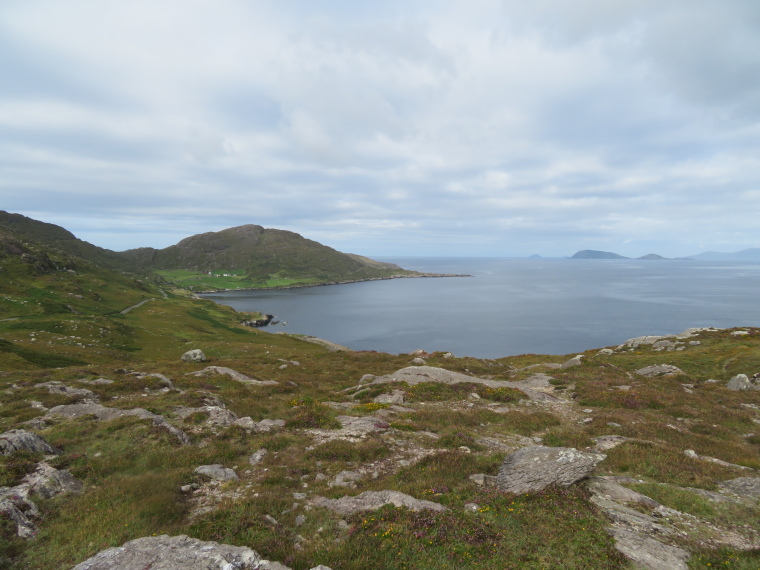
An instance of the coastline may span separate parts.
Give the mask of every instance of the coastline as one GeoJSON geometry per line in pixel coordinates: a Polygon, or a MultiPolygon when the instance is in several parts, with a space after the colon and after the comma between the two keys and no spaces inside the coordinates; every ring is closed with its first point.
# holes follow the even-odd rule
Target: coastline
{"type": "Polygon", "coordinates": [[[459,277],[473,277],[469,274],[448,274],[426,273],[420,273],[412,275],[397,275],[386,277],[378,277],[352,280],[327,282],[284,285],[269,287],[257,287],[226,289],[217,289],[202,291],[192,291],[197,295],[203,295],[226,292],[243,291],[256,291],[279,290],[329,286],[336,285],[396,279],[419,278],[436,278],[459,277]]]}

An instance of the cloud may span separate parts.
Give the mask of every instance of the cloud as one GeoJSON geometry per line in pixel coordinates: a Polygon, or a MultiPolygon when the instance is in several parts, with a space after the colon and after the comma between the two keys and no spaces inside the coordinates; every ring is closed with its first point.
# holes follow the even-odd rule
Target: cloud
{"type": "Polygon", "coordinates": [[[7,0],[0,26],[0,161],[4,174],[0,187],[4,208],[61,224],[95,244],[116,248],[171,245],[186,235],[247,223],[290,229],[333,246],[365,254],[560,255],[613,243],[632,256],[645,244],[665,255],[684,255],[700,249],[738,249],[757,245],[760,173],[760,9],[755,1],[601,0],[478,0],[465,5],[454,1],[308,2],[166,0],[107,3],[91,0],[7,0]]]}

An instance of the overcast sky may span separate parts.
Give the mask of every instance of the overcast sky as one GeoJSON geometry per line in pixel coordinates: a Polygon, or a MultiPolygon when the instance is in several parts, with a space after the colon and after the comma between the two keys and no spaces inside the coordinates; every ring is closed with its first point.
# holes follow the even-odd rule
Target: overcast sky
{"type": "Polygon", "coordinates": [[[373,256],[422,255],[571,255],[579,249],[602,249],[636,257],[651,252],[669,256],[760,247],[760,2],[756,0],[319,0],[2,0],[0,7],[0,208],[64,226],[90,243],[117,250],[143,246],[166,247],[189,235],[250,223],[291,230],[338,249],[373,256]]]}

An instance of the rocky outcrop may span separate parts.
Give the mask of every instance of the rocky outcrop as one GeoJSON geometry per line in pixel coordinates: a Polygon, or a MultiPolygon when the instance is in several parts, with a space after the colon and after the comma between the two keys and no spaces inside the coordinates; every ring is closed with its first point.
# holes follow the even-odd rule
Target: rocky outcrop
{"type": "MultiPolygon", "coordinates": [[[[391,374],[376,377],[371,375],[364,375],[358,385],[347,389],[345,391],[356,391],[364,389],[370,385],[397,382],[405,382],[412,386],[420,383],[435,382],[446,384],[471,383],[479,384],[494,388],[513,388],[521,391],[532,400],[539,401],[557,401],[556,397],[544,391],[535,384],[531,384],[530,379],[516,382],[485,379],[440,368],[422,365],[403,368],[391,374]]],[[[551,378],[542,374],[541,376],[547,378],[551,378]]]]}
{"type": "Polygon", "coordinates": [[[0,455],[10,455],[18,451],[28,451],[34,453],[40,453],[48,455],[61,453],[39,436],[26,430],[20,429],[14,429],[0,435],[0,455]]]}
{"type": "Polygon", "coordinates": [[[43,421],[49,420],[57,417],[61,417],[73,419],[88,415],[92,415],[97,419],[101,421],[106,421],[128,416],[151,420],[154,425],[167,431],[176,438],[181,444],[189,444],[190,440],[184,432],[173,426],[162,416],[148,411],[142,408],[124,409],[106,407],[99,404],[72,404],[57,406],[49,410],[46,415],[39,419],[43,421]]]}
{"type": "Polygon", "coordinates": [[[68,471],[55,469],[44,461],[36,466],[34,471],[26,475],[21,484],[12,488],[0,487],[0,513],[16,524],[17,536],[27,539],[33,537],[38,531],[33,519],[39,516],[39,511],[34,502],[30,499],[30,495],[49,499],[61,494],[72,493],[77,494],[82,492],[82,483],[72,476],[68,471]]]}
{"type": "Polygon", "coordinates": [[[588,485],[593,494],[590,500],[611,520],[608,530],[615,540],[615,546],[623,555],[640,567],[650,570],[688,570],[686,562],[691,555],[681,548],[667,544],[653,537],[667,537],[673,533],[651,516],[625,506],[622,502],[633,502],[647,507],[658,506],[658,503],[650,498],[603,478],[596,478],[588,485]]]}
{"type": "Polygon", "coordinates": [[[184,353],[181,357],[181,361],[189,363],[196,362],[204,362],[207,360],[203,352],[199,349],[194,349],[184,353]]]}
{"type": "Polygon", "coordinates": [[[77,479],[67,470],[59,470],[44,462],[40,462],[36,467],[34,471],[26,475],[21,484],[15,488],[19,492],[24,496],[33,495],[37,495],[43,498],[48,499],[52,498],[61,494],[81,494],[83,487],[82,483],[77,479]]]}
{"type": "Polygon", "coordinates": [[[37,527],[31,520],[39,516],[39,512],[35,504],[27,498],[20,495],[14,488],[0,487],[0,515],[6,517],[16,525],[18,537],[26,539],[33,537],[37,532],[37,527]]]}
{"type": "Polygon", "coordinates": [[[226,468],[220,464],[213,464],[211,465],[205,465],[197,467],[193,472],[197,474],[208,478],[215,481],[221,481],[219,482],[237,480],[240,478],[232,468],[226,468]]]}
{"type": "Polygon", "coordinates": [[[742,477],[721,482],[718,485],[721,491],[731,493],[739,497],[746,499],[755,500],[760,499],[760,477],[742,477]]]}
{"type": "Polygon", "coordinates": [[[726,388],[733,391],[760,390],[760,381],[757,380],[757,375],[751,379],[745,374],[737,374],[728,381],[726,388]]]}
{"type": "Polygon", "coordinates": [[[258,327],[263,327],[269,325],[274,318],[274,315],[269,314],[265,314],[258,318],[252,319],[248,319],[241,321],[240,325],[241,324],[245,326],[257,328],[258,327]]]}
{"type": "Polygon", "coordinates": [[[572,448],[531,446],[519,450],[507,456],[501,466],[497,476],[497,486],[501,491],[513,493],[525,493],[540,490],[550,485],[568,486],[589,476],[597,464],[605,458],[603,454],[582,452],[572,448]]]}
{"type": "Polygon", "coordinates": [[[343,515],[348,515],[358,512],[376,510],[388,504],[398,507],[404,507],[414,511],[429,510],[441,512],[447,510],[443,505],[430,501],[417,499],[398,491],[388,490],[381,491],[366,491],[356,496],[345,496],[339,499],[330,499],[323,497],[316,497],[312,500],[311,504],[329,509],[343,515]]]}
{"type": "Polygon", "coordinates": [[[225,427],[234,424],[238,419],[237,415],[225,408],[217,406],[204,406],[196,408],[190,408],[181,406],[173,410],[177,417],[186,420],[194,414],[202,414],[206,416],[203,423],[210,426],[218,426],[225,427]]]}
{"type": "Polygon", "coordinates": [[[282,564],[265,560],[255,551],[249,548],[234,546],[199,540],[183,535],[174,536],[162,535],[153,537],[145,537],[130,541],[119,547],[110,548],[75,566],[72,570],[144,570],[149,568],[153,570],[291,570],[282,564]]]}
{"type": "Polygon", "coordinates": [[[251,378],[230,368],[217,366],[208,366],[202,370],[195,372],[188,373],[189,376],[205,376],[219,374],[228,376],[234,380],[244,384],[255,385],[276,385],[279,383],[275,381],[262,381],[251,378]]]}
{"type": "Polygon", "coordinates": [[[386,430],[390,427],[388,423],[376,417],[370,416],[363,416],[359,417],[353,416],[340,415],[335,418],[340,422],[342,427],[336,430],[322,429],[317,428],[308,430],[308,433],[316,438],[319,443],[323,443],[334,439],[353,440],[363,439],[369,434],[373,432],[381,432],[386,430]]]}
{"type": "Polygon", "coordinates": [[[96,403],[99,401],[97,396],[92,391],[81,388],[72,388],[67,386],[60,382],[54,381],[37,384],[36,383],[35,388],[44,388],[51,394],[60,395],[72,398],[75,398],[84,403],[96,403]]]}
{"type": "Polygon", "coordinates": [[[684,372],[676,366],[668,364],[660,364],[658,365],[652,365],[636,370],[635,373],[647,377],[657,377],[667,375],[685,374],[684,372]]]}

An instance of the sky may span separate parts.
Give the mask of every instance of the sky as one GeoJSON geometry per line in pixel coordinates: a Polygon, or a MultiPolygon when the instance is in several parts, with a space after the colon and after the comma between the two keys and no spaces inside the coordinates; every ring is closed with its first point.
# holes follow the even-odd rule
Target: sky
{"type": "Polygon", "coordinates": [[[340,250],[372,256],[564,256],[588,248],[635,256],[653,253],[670,256],[760,247],[760,4],[757,0],[388,0],[382,2],[359,0],[2,0],[0,7],[0,208],[63,226],[82,239],[113,250],[169,246],[190,235],[246,224],[290,230],[340,250]]]}

